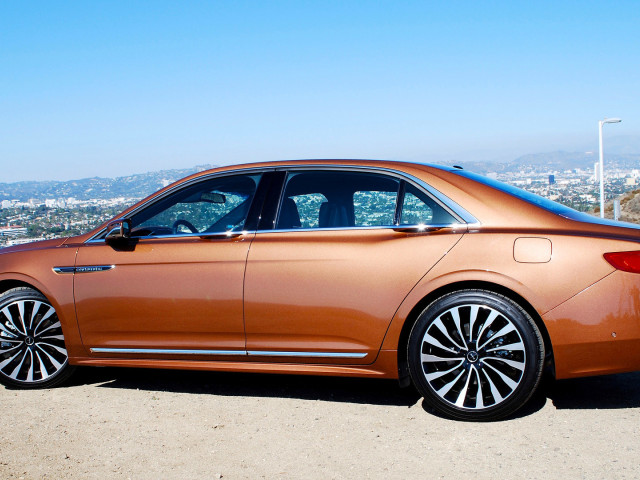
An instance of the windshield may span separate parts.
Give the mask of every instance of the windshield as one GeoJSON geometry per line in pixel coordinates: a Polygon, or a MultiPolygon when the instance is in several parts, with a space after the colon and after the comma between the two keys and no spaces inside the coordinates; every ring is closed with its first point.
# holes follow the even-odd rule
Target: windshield
{"type": "Polygon", "coordinates": [[[450,170],[451,172],[478,182],[506,193],[551,212],[569,219],[577,221],[624,227],[640,228],[639,225],[596,217],[561,204],[514,186],[471,172],[460,170],[450,170]]]}

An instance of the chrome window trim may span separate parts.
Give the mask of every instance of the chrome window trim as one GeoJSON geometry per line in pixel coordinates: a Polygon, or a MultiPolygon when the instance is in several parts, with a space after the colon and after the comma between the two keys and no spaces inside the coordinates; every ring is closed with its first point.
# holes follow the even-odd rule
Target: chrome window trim
{"type": "Polygon", "coordinates": [[[453,230],[458,230],[467,231],[469,225],[465,223],[458,223],[454,224],[438,224],[410,225],[380,226],[338,227],[316,228],[304,228],[282,229],[278,229],[258,230],[254,232],[257,234],[295,232],[326,232],[335,231],[366,230],[396,230],[402,228],[415,228],[417,229],[424,228],[424,233],[428,233],[428,228],[450,228],[453,230]]]}
{"type": "MultiPolygon", "coordinates": [[[[461,222],[470,227],[477,227],[481,224],[471,213],[439,191],[411,174],[386,167],[355,165],[323,164],[297,165],[299,164],[285,164],[276,166],[247,168],[238,167],[238,169],[220,172],[212,172],[176,185],[159,196],[151,198],[129,213],[128,217],[133,216],[150,204],[159,201],[181,189],[215,177],[249,174],[262,174],[275,171],[284,171],[289,172],[309,170],[322,171],[344,171],[370,173],[381,173],[402,179],[411,183],[428,194],[438,203],[461,222]]],[[[106,231],[105,227],[83,243],[87,244],[104,243],[104,238],[98,238],[106,231]]],[[[135,237],[137,239],[174,238],[172,237],[189,238],[193,236],[186,234],[184,235],[174,235],[135,237]]],[[[368,229],[373,227],[364,226],[342,227],[341,229],[368,229]]],[[[315,228],[306,230],[319,231],[336,230],[336,228],[315,228]]],[[[259,230],[260,233],[275,231],[292,231],[290,230],[259,230]]],[[[434,168],[441,168],[436,165],[425,165],[434,168]]],[[[459,224],[450,224],[451,228],[459,224]]],[[[386,228],[378,226],[372,228],[386,228]]],[[[296,229],[295,231],[302,231],[302,229],[296,229]]]]}
{"type": "MultiPolygon", "coordinates": [[[[180,234],[173,234],[137,237],[130,237],[138,240],[143,239],[147,240],[160,239],[170,239],[174,238],[187,239],[193,239],[197,238],[207,240],[209,236],[214,236],[218,235],[222,238],[216,238],[219,240],[224,240],[221,235],[225,235],[229,239],[236,239],[242,236],[255,233],[255,230],[243,230],[241,231],[229,231],[213,232],[194,234],[196,233],[180,234]]],[[[94,239],[85,241],[86,244],[103,243],[105,239],[94,239]]],[[[208,239],[211,240],[217,240],[215,239],[208,239]]]]}
{"type": "Polygon", "coordinates": [[[360,352],[294,352],[289,351],[229,350],[201,350],[179,349],[155,349],[133,348],[110,348],[96,347],[90,349],[91,353],[141,354],[159,354],[163,355],[167,354],[182,355],[215,355],[238,356],[261,356],[294,357],[321,358],[364,358],[369,354],[360,352]]]}

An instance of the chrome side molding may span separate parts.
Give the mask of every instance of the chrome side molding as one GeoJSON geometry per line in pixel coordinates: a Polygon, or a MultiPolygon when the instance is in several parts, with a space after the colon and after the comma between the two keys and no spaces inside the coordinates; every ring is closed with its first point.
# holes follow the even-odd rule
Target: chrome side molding
{"type": "Polygon", "coordinates": [[[89,348],[92,353],[136,354],[176,355],[238,356],[238,355],[247,356],[293,357],[320,358],[349,358],[353,359],[366,357],[368,353],[356,352],[299,352],[277,351],[213,350],[164,349],[128,348],[97,348],[89,348]]]}

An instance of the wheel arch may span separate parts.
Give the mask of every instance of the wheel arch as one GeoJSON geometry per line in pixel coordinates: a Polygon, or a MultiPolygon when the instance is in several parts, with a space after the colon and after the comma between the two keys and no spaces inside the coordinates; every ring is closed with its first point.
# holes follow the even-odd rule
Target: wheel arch
{"type": "Polygon", "coordinates": [[[401,385],[408,386],[410,382],[407,352],[410,332],[418,317],[423,310],[434,301],[444,295],[457,291],[474,289],[485,290],[505,296],[516,303],[528,313],[536,324],[542,336],[545,350],[545,374],[555,377],[555,366],[553,354],[553,348],[548,330],[537,310],[523,297],[516,292],[500,284],[484,281],[459,281],[442,286],[430,292],[416,303],[408,315],[401,329],[398,341],[397,355],[399,380],[401,385]]]}
{"type": "Polygon", "coordinates": [[[9,280],[0,280],[0,296],[9,290],[14,288],[23,287],[30,288],[37,291],[43,295],[48,298],[46,294],[43,292],[36,286],[34,284],[19,280],[7,279],[9,280]]]}

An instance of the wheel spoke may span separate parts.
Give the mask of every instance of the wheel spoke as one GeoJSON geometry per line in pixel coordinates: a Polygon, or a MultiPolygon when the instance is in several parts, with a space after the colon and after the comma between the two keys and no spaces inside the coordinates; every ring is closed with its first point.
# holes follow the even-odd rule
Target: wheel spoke
{"type": "Polygon", "coordinates": [[[467,372],[467,376],[465,385],[463,388],[460,392],[455,403],[456,406],[461,407],[464,405],[464,401],[465,401],[469,385],[471,378],[471,371],[475,370],[471,366],[470,370],[464,370],[467,372]]]}
{"type": "MultiPolygon", "coordinates": [[[[461,328],[461,322],[459,314],[458,309],[451,309],[449,312],[453,318],[455,326],[460,337],[465,344],[465,349],[468,349],[468,345],[461,328]]],[[[442,318],[442,315],[439,317],[442,318]]]]}
{"type": "Polygon", "coordinates": [[[51,325],[41,332],[37,333],[33,332],[38,336],[42,336],[43,333],[55,328],[60,328],[61,326],[60,322],[59,321],[51,325]]]}
{"type": "MultiPolygon", "coordinates": [[[[6,334],[10,335],[13,338],[18,338],[18,335],[15,334],[15,332],[13,332],[6,328],[6,327],[4,324],[0,323],[0,330],[6,334]]],[[[1,338],[5,338],[7,337],[3,337],[1,338]]]]}
{"type": "MultiPolygon", "coordinates": [[[[27,334],[26,330],[25,317],[24,306],[25,308],[25,303],[26,302],[22,301],[17,303],[19,314],[19,322],[21,325],[22,329],[22,333],[27,334]]],[[[16,321],[18,321],[18,318],[16,318],[16,321]]]]}
{"type": "Polygon", "coordinates": [[[484,376],[489,384],[491,392],[493,398],[495,403],[500,403],[503,399],[502,395],[500,393],[494,383],[486,372],[482,371],[482,372],[484,376]]]}
{"type": "Polygon", "coordinates": [[[36,346],[40,351],[46,355],[49,360],[55,367],[56,371],[62,367],[62,364],[57,361],[54,357],[43,349],[40,345],[36,344],[36,346]]]}
{"type": "Polygon", "coordinates": [[[50,339],[63,340],[64,338],[65,337],[61,334],[51,334],[53,335],[48,335],[40,336],[39,339],[50,339]]]}
{"type": "Polygon", "coordinates": [[[42,304],[42,302],[36,301],[34,301],[33,307],[29,321],[29,330],[31,330],[33,326],[33,321],[36,316],[39,309],[42,304]]]}
{"type": "Polygon", "coordinates": [[[474,368],[474,370],[476,377],[478,388],[478,390],[476,394],[476,402],[475,409],[484,408],[484,397],[483,386],[482,388],[483,383],[480,377],[480,373],[478,369],[474,368]]]}
{"type": "Polygon", "coordinates": [[[28,382],[32,382],[33,380],[34,366],[34,357],[32,352],[31,349],[27,350],[30,356],[30,364],[26,380],[28,382]]]}
{"type": "Polygon", "coordinates": [[[34,335],[38,335],[38,331],[39,329],[45,321],[55,313],[55,308],[54,310],[52,306],[46,305],[49,309],[48,310],[40,319],[38,323],[34,328],[34,335]]]}
{"type": "Polygon", "coordinates": [[[444,350],[449,352],[453,354],[457,354],[459,353],[450,348],[446,347],[440,342],[435,338],[428,333],[426,333],[424,338],[426,343],[436,346],[436,347],[444,350]]]}
{"type": "Polygon", "coordinates": [[[16,358],[19,356],[22,351],[23,350],[19,350],[16,354],[8,359],[4,360],[1,364],[0,362],[0,370],[1,370],[8,365],[16,358]]]}
{"type": "Polygon", "coordinates": [[[16,332],[20,333],[24,333],[19,328],[16,323],[14,317],[11,313],[8,306],[1,311],[13,326],[16,332]]]}
{"type": "Polygon", "coordinates": [[[455,379],[441,387],[437,392],[441,397],[444,397],[458,381],[466,371],[464,368],[458,375],[455,379]]]}
{"type": "Polygon", "coordinates": [[[465,351],[466,347],[459,344],[454,340],[447,330],[442,321],[439,317],[434,323],[433,325],[449,340],[452,344],[461,349],[465,351]]]}
{"type": "Polygon", "coordinates": [[[521,342],[517,342],[519,343],[514,343],[506,345],[503,345],[489,349],[485,350],[485,353],[489,353],[497,351],[524,351],[524,344],[521,342]]]}
{"type": "Polygon", "coordinates": [[[477,319],[477,317],[479,310],[479,306],[477,305],[472,305],[471,308],[470,315],[469,336],[469,342],[473,341],[473,328],[474,324],[477,319]]]}
{"type": "Polygon", "coordinates": [[[504,327],[486,340],[486,341],[481,344],[483,345],[478,345],[478,350],[482,349],[485,346],[492,341],[501,337],[516,330],[512,323],[510,323],[504,327]]]}
{"type": "Polygon", "coordinates": [[[41,348],[41,345],[45,345],[52,348],[56,350],[60,353],[65,355],[65,357],[67,353],[65,349],[49,343],[40,341],[42,342],[37,342],[37,346],[41,348]]]}
{"type": "Polygon", "coordinates": [[[50,375],[47,370],[45,364],[42,360],[38,351],[36,349],[35,353],[40,365],[40,369],[42,374],[42,379],[44,379],[50,376],[50,375]]]}
{"type": "Polygon", "coordinates": [[[7,353],[17,348],[20,348],[22,344],[22,340],[11,340],[5,339],[2,341],[6,341],[16,343],[16,345],[5,348],[0,348],[0,352],[5,353],[7,353]]]}
{"type": "Polygon", "coordinates": [[[428,362],[440,362],[459,361],[464,360],[464,357],[441,357],[433,355],[427,354],[421,354],[421,360],[423,363],[428,362]]]}
{"type": "Polygon", "coordinates": [[[523,371],[525,366],[524,362],[507,359],[500,357],[486,356],[488,357],[484,357],[484,361],[491,360],[500,361],[507,364],[508,365],[521,371],[523,371]]]}
{"type": "Polygon", "coordinates": [[[427,374],[425,374],[425,376],[430,382],[446,375],[456,370],[462,366],[463,360],[460,360],[460,361],[457,365],[452,368],[448,370],[442,371],[438,371],[433,373],[427,374]]]}
{"type": "Polygon", "coordinates": [[[21,360],[11,374],[9,374],[9,377],[15,380],[16,380],[19,373],[23,366],[27,356],[28,349],[27,349],[19,351],[21,352],[18,353],[23,355],[23,356],[21,360]]]}
{"type": "Polygon", "coordinates": [[[493,323],[499,315],[499,312],[492,310],[491,312],[485,321],[478,335],[477,341],[479,342],[485,330],[493,324],[493,323]]]}
{"type": "Polygon", "coordinates": [[[488,363],[483,364],[488,367],[493,371],[498,374],[504,383],[512,390],[513,390],[517,387],[518,383],[514,381],[506,375],[488,363]]]}

